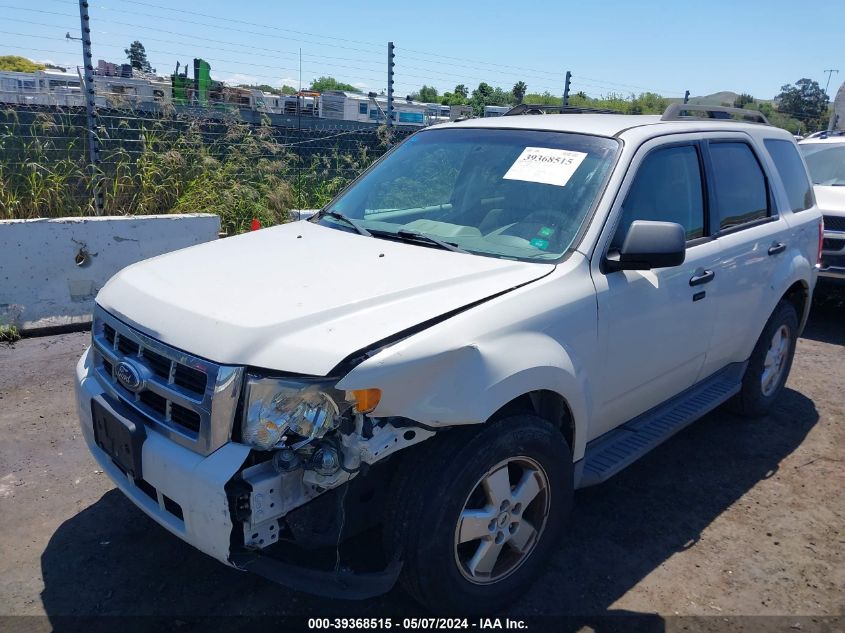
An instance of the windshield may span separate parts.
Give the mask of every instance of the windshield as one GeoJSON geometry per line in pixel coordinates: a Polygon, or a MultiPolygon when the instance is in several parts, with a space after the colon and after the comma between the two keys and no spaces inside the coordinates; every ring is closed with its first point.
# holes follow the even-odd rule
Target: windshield
{"type": "Polygon", "coordinates": [[[817,143],[798,144],[803,153],[814,184],[832,186],[845,186],[845,143],[839,144],[817,143]]]}
{"type": "Polygon", "coordinates": [[[436,130],[417,133],[395,149],[327,208],[319,223],[343,230],[357,230],[338,213],[352,220],[359,230],[377,238],[404,239],[425,246],[439,245],[483,255],[526,260],[555,260],[569,249],[581,225],[595,201],[611,169],[619,146],[617,140],[558,132],[469,128],[436,130]]]}

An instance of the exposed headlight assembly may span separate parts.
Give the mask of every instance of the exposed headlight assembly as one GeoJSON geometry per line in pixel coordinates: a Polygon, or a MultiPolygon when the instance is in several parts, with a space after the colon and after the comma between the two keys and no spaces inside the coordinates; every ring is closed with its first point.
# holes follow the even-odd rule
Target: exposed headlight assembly
{"type": "Polygon", "coordinates": [[[334,380],[310,379],[264,378],[252,375],[248,377],[246,388],[246,407],[241,429],[242,441],[260,450],[270,450],[278,446],[285,434],[294,434],[308,440],[316,439],[337,428],[345,415],[372,411],[378,403],[380,391],[376,389],[353,391],[343,391],[335,388],[334,380]]]}

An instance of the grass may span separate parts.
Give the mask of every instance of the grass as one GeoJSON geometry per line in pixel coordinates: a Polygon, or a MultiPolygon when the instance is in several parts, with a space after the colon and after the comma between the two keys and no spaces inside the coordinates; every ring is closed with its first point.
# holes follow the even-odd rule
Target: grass
{"type": "Polygon", "coordinates": [[[8,343],[10,344],[20,340],[21,336],[16,326],[12,325],[0,325],[0,343],[8,343]]]}
{"type": "MultiPolygon", "coordinates": [[[[386,149],[390,139],[381,132],[373,131],[371,135],[326,133],[284,139],[285,131],[271,126],[267,120],[256,126],[233,119],[213,122],[195,118],[173,117],[156,120],[124,114],[102,117],[109,123],[98,128],[102,146],[100,170],[95,175],[101,181],[106,215],[125,215],[204,212],[220,215],[222,230],[231,235],[247,230],[255,217],[265,226],[286,222],[290,208],[320,208],[386,149]]],[[[9,109],[0,112],[0,219],[79,216],[94,215],[92,189],[95,173],[88,163],[87,132],[79,112],[32,112],[9,109]]]]}

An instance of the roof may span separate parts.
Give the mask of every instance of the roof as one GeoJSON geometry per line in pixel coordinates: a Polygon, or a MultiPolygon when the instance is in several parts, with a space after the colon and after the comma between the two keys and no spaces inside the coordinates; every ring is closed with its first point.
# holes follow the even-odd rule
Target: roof
{"type": "Polygon", "coordinates": [[[779,136],[781,132],[791,138],[789,133],[775,127],[729,120],[707,119],[698,119],[662,121],[660,115],[592,114],[556,114],[524,115],[469,119],[460,122],[439,124],[432,128],[458,127],[473,128],[523,129],[579,133],[610,137],[621,136],[626,130],[656,126],[671,132],[741,131],[758,132],[762,129],[773,132],[779,136]]]}
{"type": "Polygon", "coordinates": [[[661,118],[657,115],[589,114],[544,114],[540,115],[522,115],[471,119],[451,124],[444,124],[438,127],[448,126],[478,128],[503,128],[577,132],[605,136],[614,136],[623,130],[631,127],[659,123],[661,118]]]}

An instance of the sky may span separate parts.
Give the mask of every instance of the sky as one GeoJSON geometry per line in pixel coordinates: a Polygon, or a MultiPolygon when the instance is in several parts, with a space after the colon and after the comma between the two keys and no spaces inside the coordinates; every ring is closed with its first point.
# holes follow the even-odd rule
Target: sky
{"type": "MultiPolygon", "coordinates": [[[[572,92],[583,91],[591,96],[651,91],[678,98],[688,89],[694,97],[724,90],[749,93],[759,99],[772,99],[783,85],[807,76],[826,87],[826,69],[842,69],[829,81],[831,98],[845,79],[845,51],[842,20],[845,15],[843,0],[818,0],[812,4],[812,18],[793,1],[633,2],[602,1],[572,2],[386,2],[291,2],[211,0],[177,3],[166,0],[90,0],[93,58],[119,63],[126,60],[124,50],[135,38],[145,44],[151,64],[163,76],[198,56],[210,62],[212,78],[230,83],[262,83],[300,87],[300,48],[303,89],[315,78],[326,74],[370,92],[386,89],[387,41],[395,42],[395,91],[401,97],[427,83],[442,92],[462,83],[473,89],[482,81],[509,91],[517,81],[525,81],[530,92],[562,93],[566,69],[572,72],[572,92]]],[[[77,0],[4,0],[0,36],[0,55],[19,55],[72,68],[81,63],[81,42],[65,39],[65,33],[80,35],[77,0]]]]}

